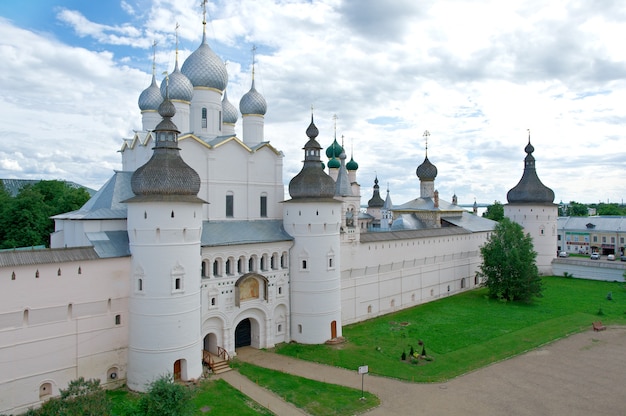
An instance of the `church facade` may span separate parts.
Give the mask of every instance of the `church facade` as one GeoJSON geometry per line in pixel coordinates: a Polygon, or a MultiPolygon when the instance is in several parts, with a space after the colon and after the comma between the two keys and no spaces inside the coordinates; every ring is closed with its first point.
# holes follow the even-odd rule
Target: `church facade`
{"type": "Polygon", "coordinates": [[[268,105],[253,83],[239,103],[239,111],[227,98],[228,77],[224,63],[210,48],[204,35],[200,47],[158,85],[155,78],[139,97],[143,128],[121,144],[122,168],[80,210],[56,216],[50,250],[0,252],[0,287],[3,294],[0,315],[0,413],[21,412],[53,396],[77,377],[94,378],[111,387],[126,383],[135,391],[144,391],[152,380],[167,372],[184,381],[201,377],[203,351],[233,357],[241,345],[267,349],[285,341],[312,344],[342,341],[342,325],[354,323],[475,288],[480,283],[475,274],[481,262],[480,250],[496,223],[474,215],[440,198],[435,186],[437,169],[427,155],[416,171],[421,195],[398,206],[380,197],[377,177],[366,209],[361,209],[361,187],[357,180],[358,165],[335,139],[324,152],[312,115],[303,141],[304,162],[301,172],[290,180],[286,198],[283,183],[283,153],[264,138],[264,118],[268,105]],[[242,138],[234,135],[241,114],[242,138]]]}

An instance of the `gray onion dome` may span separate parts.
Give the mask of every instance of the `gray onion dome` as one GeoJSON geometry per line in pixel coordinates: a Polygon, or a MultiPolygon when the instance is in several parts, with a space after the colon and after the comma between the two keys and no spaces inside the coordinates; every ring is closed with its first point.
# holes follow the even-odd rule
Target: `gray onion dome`
{"type": "Polygon", "coordinates": [[[156,82],[155,74],[153,74],[151,83],[149,87],[142,91],[139,97],[138,101],[138,105],[141,111],[156,111],[163,100],[160,90],[156,82]]]}
{"type": "Polygon", "coordinates": [[[251,89],[241,98],[239,106],[241,113],[245,115],[254,114],[265,115],[267,109],[267,105],[266,101],[262,95],[255,89],[255,83],[253,79],[251,89]]]}
{"type": "Polygon", "coordinates": [[[436,166],[430,162],[426,154],[424,162],[416,168],[416,174],[420,180],[433,181],[436,177],[438,172],[436,166]]]}
{"type": "Polygon", "coordinates": [[[542,183],[538,177],[535,166],[535,159],[533,155],[534,149],[530,142],[530,136],[529,141],[525,148],[526,153],[524,171],[519,183],[507,193],[507,202],[512,203],[552,204],[554,200],[555,196],[553,191],[542,183]]]}
{"type": "Polygon", "coordinates": [[[224,91],[224,96],[222,102],[223,122],[226,123],[235,124],[238,119],[238,112],[235,106],[228,100],[226,91],[224,91]]]}
{"type": "Polygon", "coordinates": [[[196,202],[201,200],[197,198],[200,187],[200,178],[197,172],[183,161],[179,152],[177,138],[179,131],[171,119],[175,115],[176,109],[172,102],[166,98],[159,107],[159,114],[164,118],[154,129],[156,137],[152,158],[132,174],[131,181],[131,189],[136,196],[127,201],[132,202],[142,200],[162,200],[175,195],[177,200],[182,201],[187,200],[196,202]]]}
{"type": "Polygon", "coordinates": [[[169,87],[168,86],[164,79],[161,83],[161,87],[160,91],[163,99],[166,97],[166,89],[169,88],[169,97],[170,100],[176,100],[190,102],[193,96],[193,86],[189,80],[179,69],[177,60],[173,72],[168,75],[169,79],[169,87]]]}
{"type": "Polygon", "coordinates": [[[191,82],[194,87],[204,87],[216,89],[220,91],[224,91],[228,82],[228,76],[225,64],[212,50],[206,42],[206,36],[204,33],[202,43],[185,61],[182,66],[181,71],[191,82]]]}
{"type": "Polygon", "coordinates": [[[379,191],[379,189],[378,180],[376,176],[374,183],[375,183],[373,189],[373,196],[368,202],[368,207],[373,208],[382,208],[385,202],[381,197],[379,191]]]}
{"type": "Polygon", "coordinates": [[[335,193],[335,181],[323,171],[320,155],[320,151],[322,148],[316,140],[319,132],[311,116],[311,123],[307,129],[308,142],[304,145],[305,157],[303,169],[289,182],[289,192],[292,199],[315,198],[332,199],[335,193]]]}

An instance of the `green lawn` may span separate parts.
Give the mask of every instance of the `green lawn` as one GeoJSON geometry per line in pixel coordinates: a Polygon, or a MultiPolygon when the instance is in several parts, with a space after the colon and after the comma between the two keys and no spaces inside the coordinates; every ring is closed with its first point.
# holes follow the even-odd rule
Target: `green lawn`
{"type": "Polygon", "coordinates": [[[363,322],[343,327],[343,335],[348,342],[337,346],[317,345],[281,344],[275,348],[277,353],[355,370],[361,365],[368,364],[370,373],[419,382],[443,381],[503,359],[508,358],[570,334],[590,329],[592,321],[601,320],[607,324],[626,324],[626,290],[623,283],[605,282],[557,277],[543,278],[544,286],[543,297],[530,304],[501,302],[487,298],[485,289],[478,289],[363,322]],[[419,339],[424,340],[426,351],[433,361],[423,361],[416,365],[400,360],[402,352],[409,353],[411,346],[420,353],[419,339]],[[613,300],[606,300],[611,291],[613,300]]]}
{"type": "MultiPolygon", "coordinates": [[[[196,409],[195,415],[226,416],[242,416],[273,415],[273,413],[252,400],[222,380],[204,380],[194,391],[193,401],[196,409]]],[[[112,416],[125,416],[132,413],[130,411],[139,398],[139,394],[133,393],[123,389],[112,390],[106,392],[113,403],[112,416]]]]}
{"type": "Polygon", "coordinates": [[[329,416],[350,415],[361,413],[379,405],[379,399],[373,394],[359,390],[334,384],[325,383],[256,366],[251,364],[238,362],[236,366],[240,373],[265,388],[275,393],[287,401],[311,415],[329,416]]]}

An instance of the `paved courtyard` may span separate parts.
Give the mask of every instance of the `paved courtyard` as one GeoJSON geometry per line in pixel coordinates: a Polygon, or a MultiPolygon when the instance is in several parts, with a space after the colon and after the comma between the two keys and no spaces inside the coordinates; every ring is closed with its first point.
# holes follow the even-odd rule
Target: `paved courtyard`
{"type": "MultiPolygon", "coordinates": [[[[416,384],[370,375],[365,376],[365,389],[381,398],[381,405],[365,415],[479,415],[483,416],[520,415],[609,416],[626,415],[626,327],[610,327],[605,331],[576,334],[511,359],[494,364],[444,383],[416,384]]],[[[270,368],[326,382],[361,388],[361,377],[357,372],[308,362],[250,348],[238,349],[239,359],[270,368]]],[[[219,376],[278,415],[305,414],[275,395],[249,382],[234,371],[219,376]]]]}

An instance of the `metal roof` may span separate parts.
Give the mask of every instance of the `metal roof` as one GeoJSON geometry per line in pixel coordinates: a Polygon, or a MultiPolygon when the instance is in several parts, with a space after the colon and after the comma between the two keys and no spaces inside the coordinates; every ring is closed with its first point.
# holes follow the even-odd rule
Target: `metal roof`
{"type": "Polygon", "coordinates": [[[130,256],[129,242],[127,230],[121,231],[88,232],[86,235],[89,240],[93,245],[93,248],[100,258],[109,258],[130,256]]]}
{"type": "Polygon", "coordinates": [[[74,261],[97,260],[99,257],[93,247],[80,247],[78,248],[50,249],[32,250],[20,250],[4,251],[0,252],[0,267],[25,266],[30,265],[43,264],[58,263],[74,261]]]}
{"type": "Polygon", "coordinates": [[[363,243],[385,241],[399,240],[421,238],[425,238],[440,237],[456,235],[470,234],[472,231],[457,227],[443,227],[441,228],[434,228],[415,230],[382,231],[363,233],[360,234],[360,242],[363,243]]]}
{"type": "Polygon", "coordinates": [[[559,217],[557,221],[557,228],[561,230],[597,232],[607,232],[626,231],[626,217],[618,216],[591,216],[587,217],[559,217]]]}
{"type": "Polygon", "coordinates": [[[256,220],[254,221],[204,221],[203,225],[201,241],[203,246],[218,246],[260,243],[283,241],[291,241],[294,239],[283,229],[282,220],[256,220]]]}

